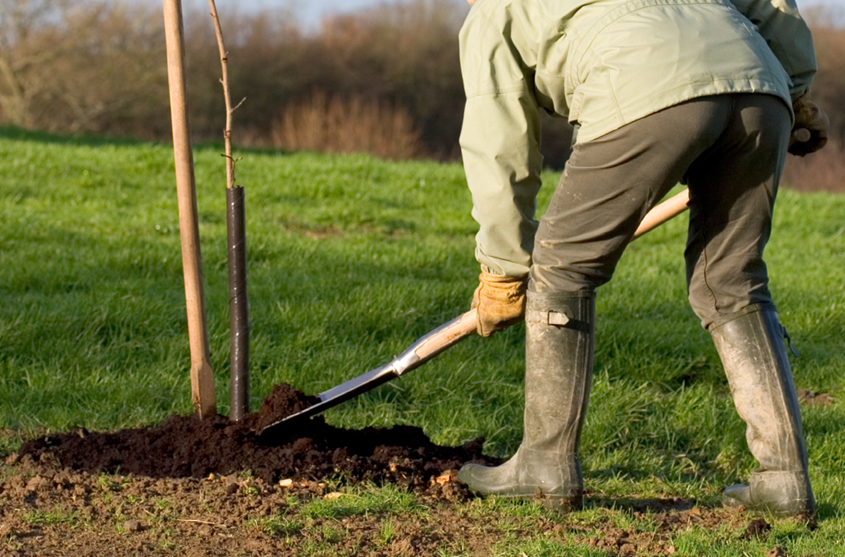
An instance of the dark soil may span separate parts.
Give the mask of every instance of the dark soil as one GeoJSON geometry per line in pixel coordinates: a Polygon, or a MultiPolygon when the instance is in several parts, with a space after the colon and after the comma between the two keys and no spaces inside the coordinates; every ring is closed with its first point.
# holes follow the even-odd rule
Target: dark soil
{"type": "Polygon", "coordinates": [[[286,418],[306,409],[320,401],[319,397],[306,395],[300,391],[294,389],[288,385],[283,384],[275,387],[271,393],[265,398],[261,407],[259,410],[255,426],[257,431],[259,432],[281,419],[286,418]]]}
{"type": "Polygon", "coordinates": [[[201,420],[193,416],[172,416],[156,427],[101,433],[82,430],[30,440],[0,466],[0,556],[186,555],[190,557],[358,555],[392,557],[439,554],[485,556],[525,538],[570,544],[610,557],[675,555],[674,539],[691,528],[730,529],[736,537],[768,537],[766,521],[750,521],[742,512],[698,506],[695,501],[679,499],[606,500],[597,493],[587,492],[588,506],[615,507],[635,520],[630,526],[620,527],[608,513],[586,521],[549,511],[533,518],[471,512],[470,494],[456,481],[456,471],[464,462],[497,463],[481,453],[481,439],[456,447],[435,446],[418,427],[399,427],[353,431],[332,427],[319,417],[298,422],[269,440],[256,434],[260,427],[305,408],[315,401],[282,384],[267,398],[260,411],[235,424],[222,416],[201,420]],[[371,506],[356,511],[355,499],[370,491],[369,482],[381,485],[391,483],[413,492],[418,508],[383,511],[371,506]],[[336,510],[323,516],[309,503],[330,501],[336,510]]]}
{"type": "Polygon", "coordinates": [[[430,489],[432,479],[450,470],[457,470],[464,462],[495,463],[495,459],[483,456],[481,438],[458,447],[444,447],[433,444],[420,428],[406,426],[345,430],[328,425],[320,416],[293,422],[287,430],[273,431],[273,436],[257,434],[263,427],[303,409],[317,401],[286,385],[278,385],[265,400],[259,412],[249,414],[239,423],[219,415],[204,419],[193,416],[171,416],[158,426],[107,433],[89,432],[85,430],[42,437],[22,444],[19,456],[38,460],[54,459],[64,468],[77,471],[130,474],[152,478],[203,478],[213,474],[227,475],[247,470],[270,485],[282,479],[317,480],[339,476],[348,482],[394,483],[409,489],[430,489]]]}

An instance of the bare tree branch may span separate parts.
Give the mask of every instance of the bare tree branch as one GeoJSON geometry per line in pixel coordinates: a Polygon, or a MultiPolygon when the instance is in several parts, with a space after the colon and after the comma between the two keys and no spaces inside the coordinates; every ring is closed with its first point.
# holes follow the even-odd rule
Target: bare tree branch
{"type": "Polygon", "coordinates": [[[237,161],[233,158],[233,154],[231,137],[232,123],[234,111],[243,103],[243,99],[236,107],[232,108],[228,78],[228,53],[225,48],[222,30],[214,0],[208,0],[214,24],[218,47],[221,61],[222,73],[221,83],[223,88],[226,113],[226,123],[224,131],[224,155],[227,161],[227,188],[231,188],[235,186],[235,165],[237,161]]]}

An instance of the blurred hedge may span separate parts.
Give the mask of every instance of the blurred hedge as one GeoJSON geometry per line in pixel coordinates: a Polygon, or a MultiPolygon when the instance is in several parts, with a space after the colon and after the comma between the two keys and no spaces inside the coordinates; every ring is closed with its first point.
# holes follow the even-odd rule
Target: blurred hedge
{"type": "MultiPolygon", "coordinates": [[[[247,98],[235,115],[235,142],[242,146],[328,150],[368,149],[386,157],[459,158],[458,142],[464,99],[459,67],[457,34],[469,8],[463,0],[409,0],[347,15],[327,17],[317,29],[307,31],[288,10],[243,11],[220,9],[226,39],[233,99],[247,98]]],[[[170,135],[169,108],[161,10],[154,5],[96,0],[0,0],[0,122],[49,131],[168,140],[170,135]]],[[[224,121],[218,56],[211,20],[206,10],[185,13],[191,119],[196,140],[219,139],[224,121]]],[[[831,115],[837,145],[845,133],[845,35],[839,15],[817,9],[804,10],[814,27],[821,70],[814,86],[814,95],[831,115]]],[[[544,118],[543,150],[548,165],[560,168],[568,156],[569,126],[563,120],[544,118]]],[[[797,182],[820,168],[842,163],[841,150],[832,149],[823,163],[811,157],[787,168],[787,178],[797,182]]],[[[817,188],[818,175],[809,180],[817,188]]]]}

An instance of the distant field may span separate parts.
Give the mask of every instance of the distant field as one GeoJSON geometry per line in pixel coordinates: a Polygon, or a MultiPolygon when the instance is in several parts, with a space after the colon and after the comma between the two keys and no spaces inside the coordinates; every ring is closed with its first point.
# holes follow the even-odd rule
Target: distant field
{"type": "MultiPolygon", "coordinates": [[[[7,130],[0,132],[0,426],[26,436],[36,429],[116,429],[155,423],[173,413],[190,413],[189,361],[172,156],[169,145],[69,139],[7,130]]],[[[467,309],[477,276],[470,200],[460,165],[423,162],[391,163],[365,156],[242,152],[237,181],[246,187],[250,309],[252,326],[251,377],[253,410],[276,383],[287,382],[309,393],[318,392],[388,361],[419,336],[467,309]]],[[[722,486],[748,474],[754,467],[714,348],[686,303],[682,255],[687,217],[682,216],[632,244],[612,282],[599,290],[596,371],[582,446],[588,487],[609,496],[690,497],[714,503],[722,486]]],[[[801,358],[792,361],[798,389],[829,395],[829,403],[802,404],[813,476],[822,522],[815,535],[784,535],[791,555],[842,555],[845,529],[845,407],[841,401],[845,370],[845,195],[782,192],[767,257],[776,301],[801,358]]],[[[401,424],[420,425],[435,442],[453,445],[483,435],[490,454],[508,455],[521,441],[523,330],[520,325],[490,339],[471,338],[416,371],[328,412],[328,421],[346,427],[401,424]]],[[[228,334],[224,170],[219,146],[202,146],[195,157],[212,359],[219,411],[228,413],[228,334]]],[[[546,173],[540,203],[546,203],[558,176],[546,173]]],[[[0,454],[16,449],[15,437],[5,436],[0,454]]]]}

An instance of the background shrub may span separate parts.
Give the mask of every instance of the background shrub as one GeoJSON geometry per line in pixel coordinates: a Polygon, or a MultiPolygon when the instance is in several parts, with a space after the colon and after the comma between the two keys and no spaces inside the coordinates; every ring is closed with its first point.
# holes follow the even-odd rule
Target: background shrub
{"type": "MultiPolygon", "coordinates": [[[[235,115],[235,142],[242,146],[331,151],[364,150],[387,158],[459,159],[458,143],[464,100],[458,56],[457,34],[468,8],[463,0],[397,1],[353,14],[327,17],[316,30],[306,30],[288,10],[270,8],[246,13],[223,9],[221,15],[229,51],[231,92],[236,100],[247,98],[235,115]]],[[[0,0],[0,123],[64,133],[87,133],[168,141],[170,137],[170,118],[161,9],[153,5],[101,0],[0,0]]],[[[787,181],[802,189],[842,189],[843,139],[845,132],[845,17],[831,8],[811,8],[803,10],[814,30],[820,69],[812,94],[831,116],[834,140],[822,153],[799,160],[790,158],[786,172],[787,181]]],[[[219,139],[224,125],[219,62],[211,19],[203,8],[185,14],[190,106],[193,131],[197,140],[219,139]]],[[[561,169],[569,154],[570,127],[564,120],[544,117],[542,145],[547,166],[561,169]]]]}

